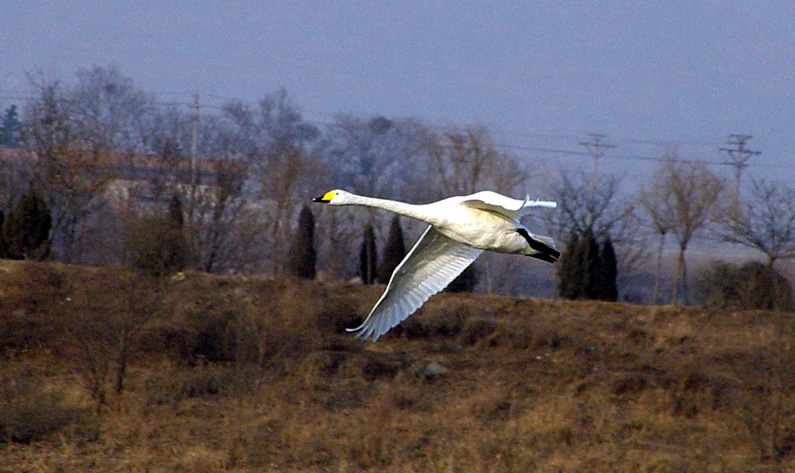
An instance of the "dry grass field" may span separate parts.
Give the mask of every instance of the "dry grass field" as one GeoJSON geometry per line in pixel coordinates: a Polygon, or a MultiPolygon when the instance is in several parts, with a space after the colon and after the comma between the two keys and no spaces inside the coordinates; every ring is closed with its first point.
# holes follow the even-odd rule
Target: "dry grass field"
{"type": "Polygon", "coordinates": [[[737,312],[463,294],[441,294],[376,344],[359,342],[343,331],[367,313],[383,287],[185,273],[157,281],[118,270],[4,261],[0,263],[0,472],[255,472],[761,472],[792,471],[795,467],[795,358],[792,314],[737,312]]]}

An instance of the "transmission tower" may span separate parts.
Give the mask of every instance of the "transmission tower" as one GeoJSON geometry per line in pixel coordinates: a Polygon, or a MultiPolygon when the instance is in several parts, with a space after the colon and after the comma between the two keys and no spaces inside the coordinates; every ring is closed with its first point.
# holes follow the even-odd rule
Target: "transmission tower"
{"type": "Polygon", "coordinates": [[[617,145],[607,144],[602,141],[608,135],[593,133],[589,133],[590,141],[582,142],[578,144],[583,145],[592,157],[591,186],[591,196],[592,198],[595,191],[598,163],[599,158],[603,157],[607,149],[615,148],[617,145]]]}
{"type": "Polygon", "coordinates": [[[730,134],[726,143],[732,147],[726,147],[720,148],[720,151],[726,151],[733,160],[723,163],[729,165],[734,166],[735,170],[735,177],[733,193],[733,204],[736,210],[739,201],[740,185],[741,177],[743,169],[748,166],[748,162],[752,156],[760,155],[761,151],[753,151],[746,148],[746,144],[753,137],[750,135],[730,134]]]}

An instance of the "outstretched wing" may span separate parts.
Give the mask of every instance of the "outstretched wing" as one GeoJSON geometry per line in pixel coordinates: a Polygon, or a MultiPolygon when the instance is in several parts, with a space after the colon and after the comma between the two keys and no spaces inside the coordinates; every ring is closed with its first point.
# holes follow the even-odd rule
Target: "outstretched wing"
{"type": "Polygon", "coordinates": [[[361,326],[347,331],[358,331],[357,338],[372,338],[374,342],[390,329],[408,317],[433,295],[441,291],[472,263],[483,251],[454,242],[429,226],[408,254],[395,270],[392,275],[385,291],[361,326]]]}
{"type": "Polygon", "coordinates": [[[530,212],[532,208],[536,207],[557,208],[557,202],[535,200],[531,201],[528,195],[524,201],[512,198],[490,191],[482,191],[466,197],[461,202],[462,205],[483,210],[494,212],[514,220],[530,212]]]}

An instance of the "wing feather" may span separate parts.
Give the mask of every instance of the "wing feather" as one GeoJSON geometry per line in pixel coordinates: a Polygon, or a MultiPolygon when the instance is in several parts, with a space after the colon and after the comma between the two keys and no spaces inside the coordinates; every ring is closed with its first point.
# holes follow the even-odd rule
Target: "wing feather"
{"type": "Polygon", "coordinates": [[[469,247],[453,241],[429,226],[408,254],[395,270],[392,275],[385,291],[363,323],[358,327],[347,330],[358,331],[357,338],[372,338],[374,342],[382,335],[412,314],[433,295],[441,291],[479,256],[482,250],[469,247]]]}
{"type": "Polygon", "coordinates": [[[460,204],[470,207],[493,212],[515,220],[531,211],[535,207],[555,208],[558,204],[554,202],[535,200],[530,200],[529,195],[525,197],[524,201],[512,198],[490,191],[483,191],[471,195],[462,200],[460,204]]]}

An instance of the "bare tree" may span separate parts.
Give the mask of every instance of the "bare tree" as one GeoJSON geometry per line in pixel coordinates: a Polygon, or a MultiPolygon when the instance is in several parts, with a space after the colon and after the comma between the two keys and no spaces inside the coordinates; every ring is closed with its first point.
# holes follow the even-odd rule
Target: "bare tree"
{"type": "Polygon", "coordinates": [[[256,221],[249,221],[244,225],[258,228],[258,234],[262,237],[261,246],[267,249],[262,255],[267,261],[262,269],[275,274],[282,270],[286,261],[285,257],[299,210],[308,197],[317,191],[313,183],[324,174],[309,150],[310,146],[318,137],[319,130],[304,120],[300,111],[292,102],[284,89],[273,94],[265,95],[254,109],[240,102],[231,102],[225,105],[216,129],[225,131],[213,134],[214,142],[206,144],[214,155],[245,163],[247,170],[246,177],[241,188],[241,198],[258,209],[257,215],[248,212],[247,216],[256,217],[256,221]]]}
{"type": "MultiPolygon", "coordinates": [[[[97,216],[107,202],[108,185],[116,168],[119,152],[141,152],[144,142],[144,121],[151,108],[151,98],[135,87],[130,79],[124,76],[114,67],[94,67],[77,71],[77,84],[65,85],[42,74],[29,76],[34,98],[24,110],[23,142],[35,166],[35,175],[41,189],[46,192],[48,202],[53,211],[53,229],[51,235],[54,257],[67,262],[79,262],[84,260],[90,235],[97,234],[106,223],[106,219],[97,216]]],[[[98,246],[95,239],[91,246],[98,246]]]]}
{"type": "Polygon", "coordinates": [[[756,180],[751,183],[748,194],[723,216],[720,240],[735,243],[757,250],[765,254],[768,267],[772,267],[777,260],[795,257],[795,191],[773,182],[762,180],[756,180]]]}
{"type": "Polygon", "coordinates": [[[550,184],[551,198],[559,202],[556,211],[548,214],[548,219],[551,227],[557,238],[564,239],[569,235],[576,234],[580,235],[590,232],[597,238],[602,238],[613,233],[627,216],[632,215],[633,206],[621,201],[619,191],[621,180],[616,176],[603,176],[594,181],[589,174],[581,173],[570,173],[563,171],[558,178],[550,184]]]}
{"type": "MultiPolygon", "coordinates": [[[[450,128],[434,136],[429,160],[430,164],[429,176],[434,184],[432,198],[443,198],[452,195],[465,195],[484,190],[490,190],[522,198],[527,191],[525,186],[530,177],[530,172],[513,156],[498,149],[488,129],[482,126],[475,126],[462,129],[450,128]]],[[[497,255],[488,255],[466,270],[451,286],[460,290],[469,290],[474,286],[478,286],[489,292],[495,291],[506,280],[505,273],[509,273],[515,279],[518,262],[514,261],[505,262],[497,255]]]]}
{"type": "MultiPolygon", "coordinates": [[[[310,150],[314,163],[322,168],[323,181],[316,181],[315,185],[344,188],[367,195],[373,195],[414,202],[428,201],[438,196],[428,158],[435,138],[425,126],[413,119],[391,120],[383,117],[365,118],[339,114],[310,150]]],[[[378,239],[385,240],[389,223],[389,216],[369,209],[349,209],[344,212],[327,212],[325,208],[318,211],[318,251],[324,267],[336,274],[344,274],[351,276],[357,273],[355,262],[348,255],[357,253],[362,236],[361,229],[368,225],[372,225],[378,239]]],[[[406,226],[407,233],[412,234],[420,227],[409,221],[406,226]]]]}
{"type": "Polygon", "coordinates": [[[33,178],[33,167],[31,162],[26,153],[21,151],[13,151],[4,156],[0,161],[0,210],[9,211],[17,199],[21,197],[28,187],[33,178]]]}
{"type": "Polygon", "coordinates": [[[391,120],[384,117],[366,118],[340,114],[314,147],[313,154],[326,166],[331,186],[344,187],[361,194],[388,196],[397,199],[429,199],[428,187],[427,158],[433,138],[428,129],[414,119],[391,120]]]}
{"type": "Polygon", "coordinates": [[[671,230],[677,241],[679,251],[677,260],[675,281],[672,293],[672,304],[677,303],[680,286],[685,305],[689,303],[689,293],[685,253],[694,236],[714,219],[716,207],[724,187],[723,182],[701,163],[684,161],[670,157],[659,171],[661,184],[671,196],[663,203],[673,206],[668,210],[674,224],[671,230]]]}
{"type": "Polygon", "coordinates": [[[88,69],[79,69],[77,73],[78,81],[71,93],[72,116],[77,134],[82,137],[86,147],[92,151],[107,150],[117,152],[134,152],[142,150],[144,143],[145,117],[150,114],[153,99],[135,86],[132,80],[124,75],[114,66],[104,67],[95,65],[88,69]]]}
{"type": "Polygon", "coordinates": [[[487,189],[511,195],[519,190],[520,185],[529,178],[529,173],[512,156],[498,151],[491,135],[485,127],[480,126],[463,129],[451,128],[438,136],[430,158],[434,178],[439,184],[436,197],[445,197],[451,195],[468,194],[487,189]]]}
{"type": "Polygon", "coordinates": [[[26,108],[23,129],[23,140],[32,156],[35,177],[46,194],[49,205],[53,213],[53,225],[51,235],[53,252],[64,262],[78,261],[80,250],[80,225],[103,204],[101,198],[109,178],[102,166],[103,153],[88,148],[85,135],[80,135],[72,117],[72,102],[67,92],[58,81],[39,77],[31,77],[31,83],[36,95],[26,108]]]}
{"type": "Polygon", "coordinates": [[[242,211],[247,202],[244,198],[243,190],[247,172],[245,163],[228,159],[219,159],[211,162],[210,181],[192,193],[194,197],[194,218],[188,230],[195,267],[205,272],[218,272],[222,270],[242,270],[241,260],[235,256],[234,238],[239,229],[238,224],[244,215],[242,211]]]}
{"type": "Polygon", "coordinates": [[[307,190],[310,177],[323,175],[308,157],[307,147],[319,131],[302,120],[300,113],[290,101],[285,90],[267,95],[254,107],[235,101],[224,104],[220,114],[202,114],[197,117],[174,107],[158,110],[148,121],[146,149],[156,162],[157,180],[149,183],[155,203],[162,201],[163,197],[178,191],[184,198],[186,223],[193,255],[192,266],[210,272],[229,271],[242,272],[257,271],[278,272],[282,266],[292,219],[307,190]],[[193,143],[193,130],[196,130],[195,157],[193,143]]]}
{"type": "Polygon", "coordinates": [[[662,261],[662,254],[666,237],[673,229],[676,224],[674,217],[675,198],[666,181],[668,175],[664,168],[660,168],[653,173],[650,184],[640,191],[639,203],[648,218],[647,222],[658,237],[658,243],[656,253],[653,293],[651,298],[653,304],[657,303],[659,295],[662,261]]]}
{"type": "Polygon", "coordinates": [[[558,179],[551,180],[549,187],[550,198],[558,202],[558,207],[555,211],[544,214],[547,224],[558,241],[564,242],[570,240],[572,235],[583,236],[591,233],[600,243],[610,239],[614,245],[617,255],[619,280],[625,278],[632,274],[643,259],[646,250],[643,238],[638,229],[640,224],[637,215],[635,202],[621,195],[621,178],[617,176],[600,176],[595,179],[591,173],[572,173],[561,171],[558,179]]]}

